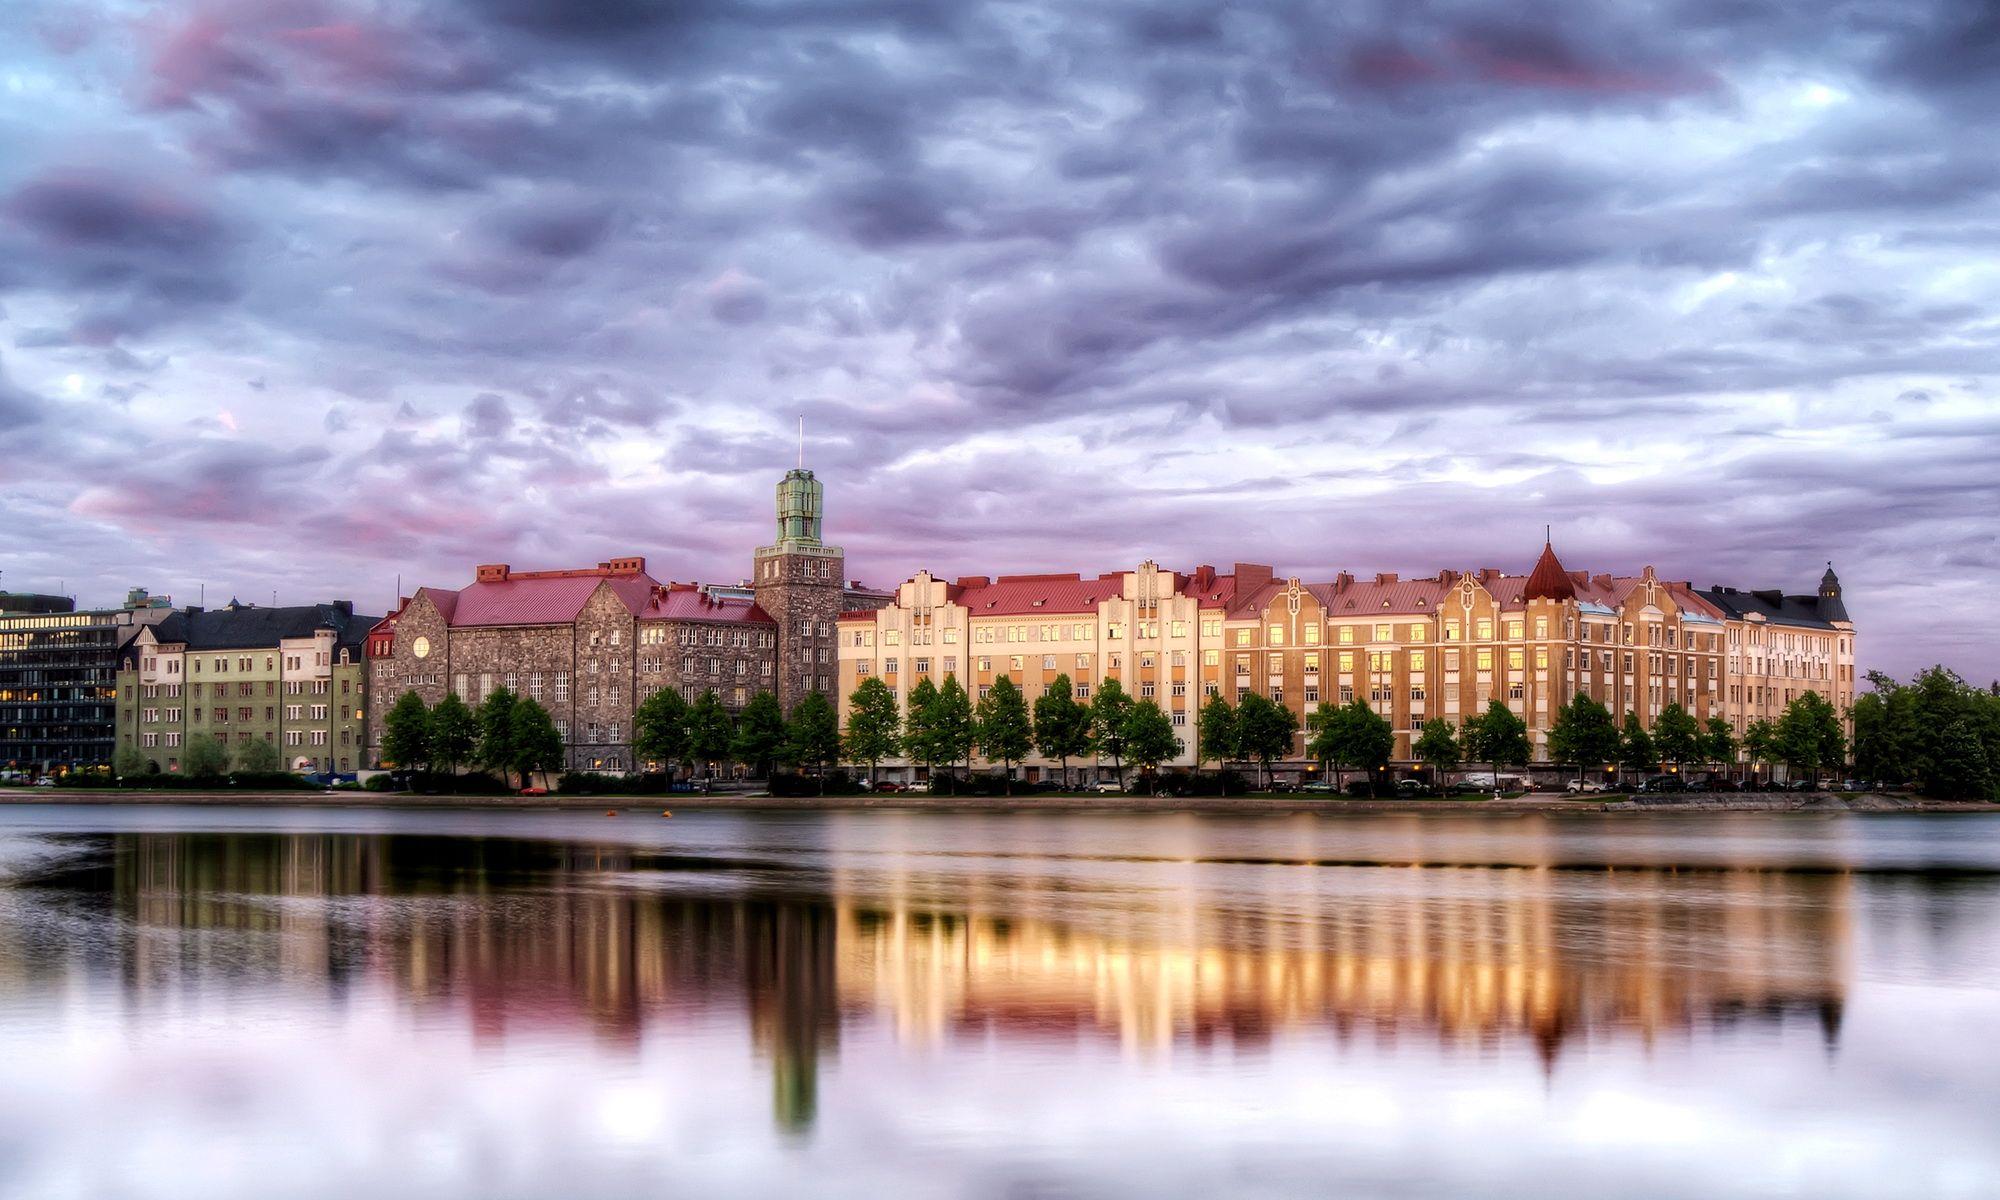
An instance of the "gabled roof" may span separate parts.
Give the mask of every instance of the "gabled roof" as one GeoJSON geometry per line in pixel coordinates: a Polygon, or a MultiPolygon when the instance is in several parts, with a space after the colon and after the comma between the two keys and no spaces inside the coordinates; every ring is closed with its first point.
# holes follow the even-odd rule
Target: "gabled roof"
{"type": "Polygon", "coordinates": [[[310,638],[322,629],[332,629],[337,645],[357,646],[378,618],[354,614],[351,603],[341,602],[301,606],[262,607],[234,603],[214,610],[184,610],[175,612],[151,627],[153,639],[162,644],[181,644],[195,651],[270,648],[284,640],[310,638]]]}

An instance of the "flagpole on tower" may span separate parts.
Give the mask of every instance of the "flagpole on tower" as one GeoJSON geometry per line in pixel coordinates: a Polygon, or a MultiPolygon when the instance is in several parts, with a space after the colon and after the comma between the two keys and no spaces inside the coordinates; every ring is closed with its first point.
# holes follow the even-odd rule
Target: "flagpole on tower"
{"type": "Polygon", "coordinates": [[[798,467],[803,470],[803,414],[798,416],[798,467]]]}

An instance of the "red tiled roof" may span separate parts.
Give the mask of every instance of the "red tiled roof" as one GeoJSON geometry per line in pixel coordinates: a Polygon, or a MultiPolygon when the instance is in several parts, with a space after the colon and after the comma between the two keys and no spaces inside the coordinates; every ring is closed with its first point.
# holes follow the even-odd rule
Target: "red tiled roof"
{"type": "Polygon", "coordinates": [[[1523,594],[1526,599],[1549,599],[1564,600],[1573,599],[1576,594],[1574,582],[1562,566],[1553,551],[1551,543],[1545,542],[1544,549],[1527,578],[1523,594]]]}
{"type": "Polygon", "coordinates": [[[972,616],[1094,613],[1100,601],[1122,595],[1122,572],[1105,574],[1087,581],[1075,574],[1012,575],[989,581],[984,577],[968,577],[950,586],[947,593],[953,601],[964,606],[972,616]]]}
{"type": "Polygon", "coordinates": [[[726,621],[773,624],[774,620],[754,602],[735,598],[717,598],[694,584],[671,583],[653,589],[647,601],[637,614],[640,620],[726,621]]]}

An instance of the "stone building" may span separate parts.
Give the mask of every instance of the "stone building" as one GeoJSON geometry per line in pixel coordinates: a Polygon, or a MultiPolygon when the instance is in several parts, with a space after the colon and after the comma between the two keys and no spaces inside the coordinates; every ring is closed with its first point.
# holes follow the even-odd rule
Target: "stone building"
{"type": "Polygon", "coordinates": [[[647,696],[671,686],[691,700],[710,690],[734,713],[760,691],[772,691],[788,710],[809,691],[831,696],[836,683],[834,620],[840,610],[887,602],[888,596],[842,580],[843,555],[821,541],[824,490],[808,470],[790,471],[778,487],[778,540],[754,552],[754,578],[732,586],[659,582],[639,556],[612,558],[587,569],[519,573],[504,563],[479,566],[472,583],[460,589],[419,588],[367,635],[367,654],[372,693],[381,698],[368,719],[369,761],[378,764],[387,709],[407,690],[434,704],[453,691],[474,707],[501,685],[546,707],[564,737],[570,769],[616,772],[657,766],[635,761],[631,747],[634,713],[647,696]]]}
{"type": "Polygon", "coordinates": [[[273,745],[283,770],[351,771],[361,764],[368,698],[362,659],[362,638],[378,618],[356,615],[350,600],[303,606],[262,607],[234,602],[213,611],[190,605],[141,630],[121,652],[117,676],[116,745],[135,749],[162,773],[178,773],[188,738],[207,733],[232,752],[255,740],[273,745]]]}
{"type": "MultiPolygon", "coordinates": [[[[1525,720],[1537,759],[1544,759],[1554,717],[1578,692],[1592,696],[1619,718],[1634,712],[1648,728],[1667,704],[1678,703],[1700,720],[1721,716],[1740,731],[1755,717],[1773,717],[1802,690],[1819,690],[1844,711],[1852,699],[1854,633],[1830,570],[1817,598],[1713,588],[1660,579],[1650,566],[1634,577],[1570,572],[1548,545],[1525,576],[1488,569],[1406,579],[1390,573],[1309,583],[1251,563],[1174,573],[1151,563],[1089,579],[1074,575],[978,576],[948,582],[922,572],[902,585],[887,608],[843,613],[839,621],[840,693],[845,698],[864,677],[879,675],[904,700],[919,678],[958,675],[977,699],[1005,674],[1034,698],[1059,674],[1069,674],[1080,699],[1114,676],[1130,695],[1158,700],[1184,744],[1180,765],[1196,761],[1196,713],[1206,696],[1262,694],[1299,714],[1361,698],[1388,720],[1396,734],[1394,758],[1408,763],[1419,729],[1432,716],[1460,724],[1497,699],[1525,720]]],[[[1292,749],[1292,762],[1304,768],[1304,731],[1292,749]]],[[[1031,757],[1031,779],[1053,765],[1031,757]]]]}

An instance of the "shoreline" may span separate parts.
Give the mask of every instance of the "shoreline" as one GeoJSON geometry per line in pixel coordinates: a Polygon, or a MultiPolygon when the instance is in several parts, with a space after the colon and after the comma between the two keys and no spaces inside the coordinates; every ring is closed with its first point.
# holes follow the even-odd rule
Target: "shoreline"
{"type": "Polygon", "coordinates": [[[793,797],[676,794],[656,796],[420,796],[398,793],[288,791],[262,793],[56,789],[0,789],[0,805],[85,805],[339,808],[651,811],[833,812],[866,811],[994,813],[1022,812],[1293,815],[1485,813],[1500,816],[1574,813],[1710,814],[1740,812],[1861,813],[2000,813],[2000,803],[1933,800],[1899,794],[1863,793],[1734,793],[1604,799],[1530,795],[1513,798],[1361,799],[1288,796],[1211,797],[1051,796],[937,798],[899,793],[873,796],[793,797]]]}

